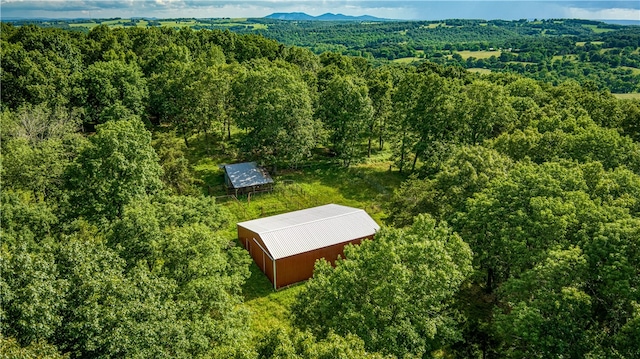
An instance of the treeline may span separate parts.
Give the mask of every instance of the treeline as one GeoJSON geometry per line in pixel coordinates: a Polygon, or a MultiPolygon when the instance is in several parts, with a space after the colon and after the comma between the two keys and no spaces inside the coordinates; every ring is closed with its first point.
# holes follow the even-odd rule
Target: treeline
{"type": "MultiPolygon", "coordinates": [[[[198,20],[196,25],[188,23],[196,19],[174,19],[177,24],[183,23],[193,29],[227,29],[238,34],[259,34],[287,45],[308,48],[317,54],[332,52],[371,59],[382,62],[408,58],[425,59],[439,63],[458,64],[466,68],[483,68],[498,72],[513,72],[536,79],[557,84],[571,78],[582,83],[593,80],[601,89],[608,88],[611,92],[628,93],[640,91],[640,75],[637,71],[640,67],[640,29],[636,26],[622,26],[593,21],[572,19],[529,21],[480,20],[402,21],[366,22],[287,21],[268,19],[249,19],[241,22],[224,19],[198,20]],[[501,50],[501,54],[487,59],[470,57],[463,60],[458,51],[485,51],[490,49],[501,50]],[[558,58],[567,56],[568,60],[563,62],[558,58]]],[[[80,25],[77,20],[61,21],[15,21],[19,26],[34,22],[42,26],[51,26],[89,32],[88,27],[69,28],[69,25],[80,25]]],[[[152,27],[161,26],[160,22],[151,19],[145,26],[152,27]]],[[[139,26],[122,20],[119,26],[139,26]]]]}
{"type": "Polygon", "coordinates": [[[50,357],[228,357],[244,358],[427,357],[437,352],[462,357],[637,357],[640,353],[640,282],[640,102],[616,99],[608,91],[570,81],[556,86],[512,74],[474,75],[459,67],[425,63],[419,66],[373,66],[364,59],[289,47],[259,36],[217,31],[97,27],[87,34],[3,24],[2,33],[2,278],[1,349],[10,356],[47,353],[50,357]],[[347,167],[377,153],[388,154],[398,172],[410,176],[387,201],[387,226],[372,241],[346,250],[346,258],[334,268],[322,262],[293,305],[293,332],[273,331],[261,338],[249,338],[247,314],[240,305],[250,257],[220,235],[231,219],[226,210],[201,193],[201,180],[194,177],[188,155],[195,142],[239,160],[252,159],[277,168],[301,166],[321,156],[347,167]]]}
{"type": "Polygon", "coordinates": [[[286,44],[306,47],[318,54],[327,51],[382,60],[392,60],[411,57],[425,58],[438,63],[458,64],[466,68],[484,68],[501,72],[513,72],[555,84],[571,79],[581,82],[594,81],[601,89],[608,88],[611,92],[627,93],[640,91],[640,75],[627,67],[640,68],[640,31],[639,27],[612,25],[591,21],[577,20],[505,21],[459,20],[369,23],[365,24],[302,21],[298,22],[251,19],[251,22],[268,24],[268,29],[238,29],[242,33],[258,33],[286,44]],[[502,49],[501,55],[487,59],[469,58],[463,61],[454,51],[484,51],[502,49]],[[559,62],[556,57],[574,55],[567,63],[559,62]]]}

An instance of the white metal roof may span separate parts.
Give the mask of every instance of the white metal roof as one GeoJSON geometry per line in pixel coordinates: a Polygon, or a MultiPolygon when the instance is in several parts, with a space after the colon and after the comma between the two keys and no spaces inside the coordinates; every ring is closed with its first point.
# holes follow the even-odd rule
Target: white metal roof
{"type": "Polygon", "coordinates": [[[274,259],[278,259],[341,243],[375,234],[381,228],[364,210],[335,204],[326,205],[287,213],[239,223],[238,225],[259,234],[268,251],[274,259]]]}
{"type": "Polygon", "coordinates": [[[241,163],[228,165],[224,165],[224,169],[234,188],[241,188],[265,184],[274,182],[266,171],[257,166],[256,162],[247,162],[245,163],[241,163]]]}

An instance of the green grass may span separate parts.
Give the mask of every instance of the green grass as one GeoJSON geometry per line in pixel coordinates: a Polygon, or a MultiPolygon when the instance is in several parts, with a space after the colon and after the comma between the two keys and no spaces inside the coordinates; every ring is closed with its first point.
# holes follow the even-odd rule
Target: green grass
{"type": "Polygon", "coordinates": [[[530,65],[535,65],[538,64],[534,62],[518,61],[508,61],[507,64],[513,64],[530,65]]]}
{"type": "MultiPolygon", "coordinates": [[[[219,233],[230,240],[237,239],[236,222],[248,220],[331,203],[341,204],[364,209],[381,225],[385,216],[383,204],[406,177],[391,169],[388,150],[374,151],[371,157],[362,163],[346,168],[341,166],[328,156],[326,150],[318,149],[309,166],[297,169],[281,169],[272,175],[276,183],[273,192],[241,196],[237,199],[225,196],[223,173],[219,164],[239,162],[241,156],[235,148],[234,143],[245,134],[235,128],[232,132],[232,142],[228,143],[218,138],[208,139],[203,135],[192,136],[189,140],[190,146],[186,154],[193,167],[194,172],[204,185],[203,191],[209,195],[217,197],[219,203],[229,210],[232,216],[230,226],[219,233]]],[[[244,302],[241,306],[249,312],[251,335],[256,339],[275,327],[287,330],[291,328],[291,316],[290,307],[296,296],[305,286],[305,282],[276,291],[266,277],[253,262],[250,267],[251,275],[243,287],[244,302]]]]}
{"type": "Polygon", "coordinates": [[[95,27],[100,25],[100,24],[92,22],[88,23],[78,23],[70,24],[68,25],[72,28],[77,28],[86,27],[87,29],[91,29],[95,27]]]}
{"type": "Polygon", "coordinates": [[[477,59],[487,59],[491,57],[492,56],[499,57],[501,53],[502,52],[497,50],[491,51],[470,51],[464,50],[466,51],[458,51],[457,53],[465,60],[470,57],[473,57],[477,59]]]}
{"type": "Polygon", "coordinates": [[[620,68],[628,70],[631,70],[633,75],[640,75],[640,69],[638,68],[631,67],[625,66],[620,66],[620,68]]]}
{"type": "Polygon", "coordinates": [[[492,71],[490,69],[478,68],[470,68],[466,70],[473,73],[486,74],[490,74],[492,71]]]}
{"type": "Polygon", "coordinates": [[[432,23],[425,26],[426,25],[421,26],[421,28],[434,29],[438,27],[453,27],[445,24],[446,23],[441,22],[439,23],[432,23]]]}
{"type": "Polygon", "coordinates": [[[123,23],[125,22],[129,22],[129,20],[117,19],[115,20],[111,20],[103,21],[101,24],[110,26],[123,23]]]}
{"type": "Polygon", "coordinates": [[[252,263],[250,268],[251,272],[251,276],[247,281],[243,287],[243,291],[245,298],[243,307],[249,311],[250,319],[249,325],[251,334],[254,338],[258,338],[266,333],[270,330],[276,328],[291,329],[291,319],[290,306],[294,301],[296,296],[304,287],[304,283],[285,288],[275,292],[271,283],[268,279],[259,269],[255,263],[252,263]]]}
{"type": "Polygon", "coordinates": [[[554,57],[553,55],[552,61],[559,61],[566,60],[573,61],[573,62],[577,61],[577,56],[575,55],[555,55],[554,57]]]}
{"type": "Polygon", "coordinates": [[[423,60],[422,58],[416,57],[404,57],[406,58],[402,58],[394,59],[393,61],[394,63],[407,64],[423,60]]]}
{"type": "MultiPolygon", "coordinates": [[[[247,19],[241,18],[237,19],[221,19],[208,22],[203,22],[195,19],[175,20],[171,20],[159,21],[160,25],[164,27],[171,27],[175,28],[200,26],[205,27],[219,28],[226,29],[235,26],[248,26],[255,30],[264,30],[268,29],[268,24],[251,24],[246,22],[247,19]]],[[[106,20],[99,24],[94,22],[69,24],[70,27],[79,28],[83,27],[89,29],[89,30],[101,24],[106,25],[112,28],[116,28],[131,27],[129,19],[106,20]]],[[[138,19],[134,21],[137,27],[149,27],[149,21],[147,20],[138,19]]]]}
{"type": "MultiPolygon", "coordinates": [[[[591,41],[590,43],[594,45],[600,45],[604,44],[604,42],[600,41],[591,41]]],[[[581,47],[586,45],[586,42],[582,41],[580,42],[576,42],[576,44],[574,45],[581,47]]]]}
{"type": "Polygon", "coordinates": [[[616,98],[621,99],[633,99],[640,100],[640,93],[622,93],[620,94],[613,94],[616,98]]]}
{"type": "MultiPolygon", "coordinates": [[[[346,205],[365,209],[377,222],[381,224],[385,216],[382,205],[386,197],[392,193],[394,188],[399,186],[404,177],[395,171],[389,171],[389,162],[378,162],[361,164],[348,168],[336,165],[322,164],[317,166],[296,170],[284,170],[273,176],[276,183],[273,192],[240,196],[237,200],[224,198],[224,204],[238,221],[248,220],[331,203],[346,205]]],[[[218,181],[222,181],[222,171],[220,171],[218,181]]],[[[216,194],[222,197],[223,191],[216,194]]]]}
{"type": "MultiPolygon", "coordinates": [[[[323,165],[297,170],[285,170],[273,177],[278,184],[273,192],[240,197],[239,201],[231,200],[224,203],[237,220],[247,220],[329,203],[336,203],[365,209],[378,223],[382,223],[385,214],[381,205],[385,198],[400,184],[404,177],[393,171],[389,171],[389,162],[384,161],[382,154],[380,157],[348,169],[333,165],[323,165]],[[293,181],[285,185],[283,181],[293,181]]],[[[296,296],[305,286],[305,282],[275,292],[271,283],[253,262],[251,268],[251,276],[244,285],[243,292],[245,299],[243,306],[249,311],[251,320],[250,325],[251,334],[254,338],[259,337],[274,328],[290,329],[291,325],[290,307],[296,296]]],[[[228,236],[235,235],[235,226],[229,229],[228,236]]]]}
{"type": "Polygon", "coordinates": [[[604,33],[612,31],[615,31],[612,29],[602,28],[598,28],[597,25],[583,25],[583,27],[591,29],[594,33],[598,34],[600,33],[604,33]]]}
{"type": "MultiPolygon", "coordinates": [[[[161,26],[172,27],[191,27],[196,25],[199,23],[195,20],[180,20],[176,21],[160,21],[161,26]]],[[[209,25],[207,24],[202,24],[205,25],[209,25]]]]}

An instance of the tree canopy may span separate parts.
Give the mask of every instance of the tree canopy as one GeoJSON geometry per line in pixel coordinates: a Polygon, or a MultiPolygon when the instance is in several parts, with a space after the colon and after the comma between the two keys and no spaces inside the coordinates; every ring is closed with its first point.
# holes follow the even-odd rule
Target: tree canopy
{"type": "Polygon", "coordinates": [[[640,357],[640,143],[640,102],[632,96],[621,101],[610,92],[637,92],[638,29],[583,20],[394,22],[368,24],[292,23],[252,19],[193,20],[201,27],[223,23],[236,31],[159,27],[159,21],[134,19],[122,29],[102,24],[82,33],[79,21],[62,31],[56,21],[38,26],[0,24],[2,97],[0,156],[2,187],[0,210],[0,349],[10,357],[57,357],[357,358],[430,357],[510,358],[549,357],[630,358],[640,357]],[[310,282],[275,293],[257,288],[249,254],[235,242],[234,222],[330,202],[367,207],[383,227],[373,239],[347,248],[335,267],[320,261],[310,282]],[[227,197],[220,164],[251,160],[272,168],[277,182],[273,193],[251,197],[227,197]],[[283,328],[255,329],[272,321],[250,322],[261,303],[269,315],[286,317],[283,328]],[[254,33],[269,34],[306,47],[292,47],[254,33]],[[420,57],[420,64],[386,61],[400,56],[420,57]]]}

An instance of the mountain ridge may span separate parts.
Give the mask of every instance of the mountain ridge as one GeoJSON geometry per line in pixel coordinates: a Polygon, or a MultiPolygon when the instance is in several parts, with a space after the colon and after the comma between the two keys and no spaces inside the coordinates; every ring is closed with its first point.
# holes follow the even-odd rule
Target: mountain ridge
{"type": "Polygon", "coordinates": [[[298,21],[391,21],[391,19],[380,18],[369,15],[354,16],[339,14],[327,13],[317,16],[309,15],[303,12],[292,12],[288,13],[272,13],[264,18],[279,20],[298,21]]]}

